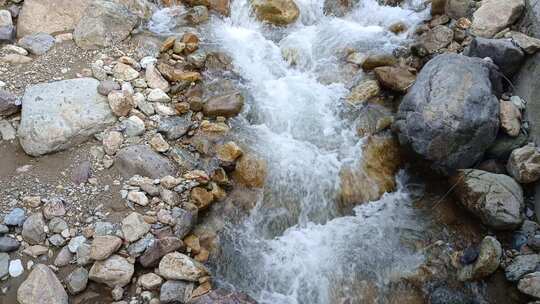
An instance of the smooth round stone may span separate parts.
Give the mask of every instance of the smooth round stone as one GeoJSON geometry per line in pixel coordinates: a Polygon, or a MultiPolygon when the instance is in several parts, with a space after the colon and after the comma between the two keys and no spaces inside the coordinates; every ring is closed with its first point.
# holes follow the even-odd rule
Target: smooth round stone
{"type": "Polygon", "coordinates": [[[10,261],[9,268],[9,273],[11,277],[17,277],[24,273],[24,268],[20,259],[17,259],[15,260],[10,261]]]}

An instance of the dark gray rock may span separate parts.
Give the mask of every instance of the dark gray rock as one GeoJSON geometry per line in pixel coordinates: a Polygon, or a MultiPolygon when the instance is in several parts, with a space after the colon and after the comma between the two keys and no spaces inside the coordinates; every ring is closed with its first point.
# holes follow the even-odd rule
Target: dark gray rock
{"type": "Polygon", "coordinates": [[[170,140],[174,140],[178,139],[187,133],[190,129],[192,125],[191,117],[187,116],[168,116],[170,117],[165,117],[160,120],[158,127],[158,132],[162,133],[170,140]]]}
{"type": "Polygon", "coordinates": [[[8,91],[0,89],[0,117],[3,117],[11,115],[16,113],[20,111],[21,104],[17,96],[8,91]]]}
{"type": "Polygon", "coordinates": [[[459,290],[451,289],[447,287],[437,287],[429,296],[429,304],[473,304],[474,302],[472,299],[460,291],[459,290]]]}
{"type": "Polygon", "coordinates": [[[160,303],[175,303],[179,302],[182,303],[186,303],[189,299],[194,287],[193,283],[181,281],[172,280],[168,280],[161,286],[160,295],[160,303]]]}
{"type": "Polygon", "coordinates": [[[116,158],[115,165],[125,177],[131,177],[134,175],[139,175],[152,178],[158,178],[169,175],[174,176],[176,172],[176,169],[174,165],[170,160],[156,152],[146,145],[134,145],[122,149],[117,153],[116,158]]]}
{"type": "Polygon", "coordinates": [[[402,100],[394,127],[399,133],[399,139],[401,143],[408,146],[417,154],[433,163],[433,167],[445,172],[462,168],[469,168],[481,159],[485,151],[495,140],[499,126],[499,100],[494,94],[492,79],[498,83],[498,77],[493,73],[494,67],[482,59],[453,54],[444,54],[436,57],[427,63],[419,74],[415,83],[402,100]]]}
{"type": "Polygon", "coordinates": [[[24,209],[20,208],[15,208],[9,212],[4,218],[4,224],[10,226],[22,226],[26,217],[24,209]]]}
{"type": "Polygon", "coordinates": [[[522,132],[516,137],[512,137],[508,135],[504,134],[500,134],[492,145],[487,149],[486,153],[486,157],[491,158],[502,160],[506,161],[509,157],[512,151],[521,147],[527,144],[529,139],[527,135],[522,132]]]}
{"type": "Polygon", "coordinates": [[[502,73],[509,77],[515,74],[519,69],[525,58],[525,55],[521,49],[509,39],[491,39],[476,37],[471,42],[467,50],[465,55],[472,57],[476,57],[483,58],[488,57],[492,59],[493,61],[499,68],[502,73]]]}
{"type": "Polygon", "coordinates": [[[16,30],[14,26],[12,25],[7,25],[3,26],[0,26],[0,43],[10,43],[14,41],[15,39],[16,34],[16,30]]]}
{"type": "Polygon", "coordinates": [[[20,242],[16,240],[17,239],[7,236],[4,236],[0,237],[0,252],[11,252],[17,250],[20,246],[20,242]]]}
{"type": "Polygon", "coordinates": [[[26,49],[31,53],[35,55],[43,55],[54,45],[55,41],[54,37],[46,33],[36,33],[34,34],[28,35],[19,40],[18,44],[22,47],[26,49]]]}

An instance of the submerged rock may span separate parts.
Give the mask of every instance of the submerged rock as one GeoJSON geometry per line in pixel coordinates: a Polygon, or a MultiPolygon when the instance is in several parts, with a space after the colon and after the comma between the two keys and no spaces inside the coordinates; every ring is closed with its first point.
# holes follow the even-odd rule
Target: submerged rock
{"type": "Polygon", "coordinates": [[[399,133],[400,142],[409,146],[412,150],[423,158],[432,162],[434,167],[443,171],[470,167],[482,158],[484,152],[495,140],[499,126],[499,102],[493,91],[493,86],[491,80],[493,69],[487,62],[477,58],[471,58],[454,54],[444,54],[436,57],[427,63],[419,74],[415,83],[410,89],[401,102],[396,120],[395,127],[399,133]]]}
{"type": "Polygon", "coordinates": [[[258,158],[252,154],[243,154],[239,159],[236,164],[235,171],[233,176],[239,183],[247,187],[252,188],[263,188],[268,172],[267,164],[265,160],[258,158]]]}
{"type": "Polygon", "coordinates": [[[359,3],[359,0],[325,0],[323,8],[325,15],[335,16],[337,17],[341,17],[345,15],[350,12],[355,5],[359,3]]]}
{"type": "Polygon", "coordinates": [[[26,91],[22,100],[21,124],[18,130],[18,134],[21,145],[27,154],[37,156],[66,149],[84,142],[94,134],[104,129],[116,121],[105,98],[97,92],[98,81],[91,78],[80,78],[49,83],[44,83],[31,86],[26,91]]]}
{"type": "Polygon", "coordinates": [[[358,164],[353,167],[345,167],[341,169],[340,175],[339,207],[343,213],[350,212],[355,205],[366,202],[379,199],[384,193],[394,191],[396,184],[395,179],[395,175],[400,165],[399,145],[396,139],[390,135],[368,136],[362,152],[362,158],[358,164]]]}
{"type": "Polygon", "coordinates": [[[453,177],[453,181],[456,185],[454,192],[460,203],[464,206],[471,212],[480,218],[483,224],[495,229],[511,229],[515,228],[521,224],[523,220],[521,213],[524,207],[523,192],[520,185],[513,179],[506,175],[489,173],[484,171],[472,169],[459,170],[457,175],[453,177]]]}

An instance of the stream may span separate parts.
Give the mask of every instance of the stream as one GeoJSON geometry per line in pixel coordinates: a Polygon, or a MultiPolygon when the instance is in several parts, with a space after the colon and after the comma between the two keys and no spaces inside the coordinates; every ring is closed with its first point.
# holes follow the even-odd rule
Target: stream
{"type": "MultiPolygon", "coordinates": [[[[350,215],[341,215],[335,204],[340,185],[339,172],[342,167],[359,160],[363,139],[358,137],[348,114],[352,109],[342,101],[352,84],[364,77],[362,72],[348,78],[337,55],[341,49],[351,48],[364,53],[390,53],[407,41],[407,33],[396,35],[386,29],[395,22],[404,22],[410,30],[429,14],[422,10],[422,1],[404,1],[402,7],[384,7],[374,0],[364,0],[347,15],[341,18],[325,16],[323,12],[323,0],[296,0],[301,12],[297,22],[285,28],[278,28],[263,24],[255,18],[248,0],[234,0],[231,4],[231,16],[227,18],[213,16],[201,33],[217,49],[231,56],[235,72],[242,78],[236,83],[246,94],[247,103],[242,115],[233,121],[236,138],[268,162],[268,177],[260,200],[242,224],[227,224],[222,236],[220,260],[215,263],[214,276],[220,284],[232,286],[249,294],[261,303],[308,304],[347,303],[367,303],[376,288],[379,303],[385,303],[384,288],[415,271],[424,260],[423,254],[408,244],[422,238],[423,228],[429,220],[411,205],[419,193],[417,184],[410,182],[405,171],[398,173],[398,191],[385,194],[380,200],[356,206],[350,215]]],[[[153,32],[165,33],[169,30],[167,12],[172,9],[163,9],[155,14],[149,27],[153,32]]]]}

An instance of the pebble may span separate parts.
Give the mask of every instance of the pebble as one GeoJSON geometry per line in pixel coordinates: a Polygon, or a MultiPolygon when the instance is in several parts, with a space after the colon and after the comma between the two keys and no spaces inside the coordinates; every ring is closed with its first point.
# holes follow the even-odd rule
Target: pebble
{"type": "Polygon", "coordinates": [[[15,208],[9,213],[5,216],[4,220],[4,224],[10,226],[22,226],[26,218],[24,209],[20,208],[15,208]]]}
{"type": "Polygon", "coordinates": [[[9,262],[9,273],[11,277],[17,277],[23,274],[24,270],[24,268],[20,259],[16,259],[9,262]]]}

